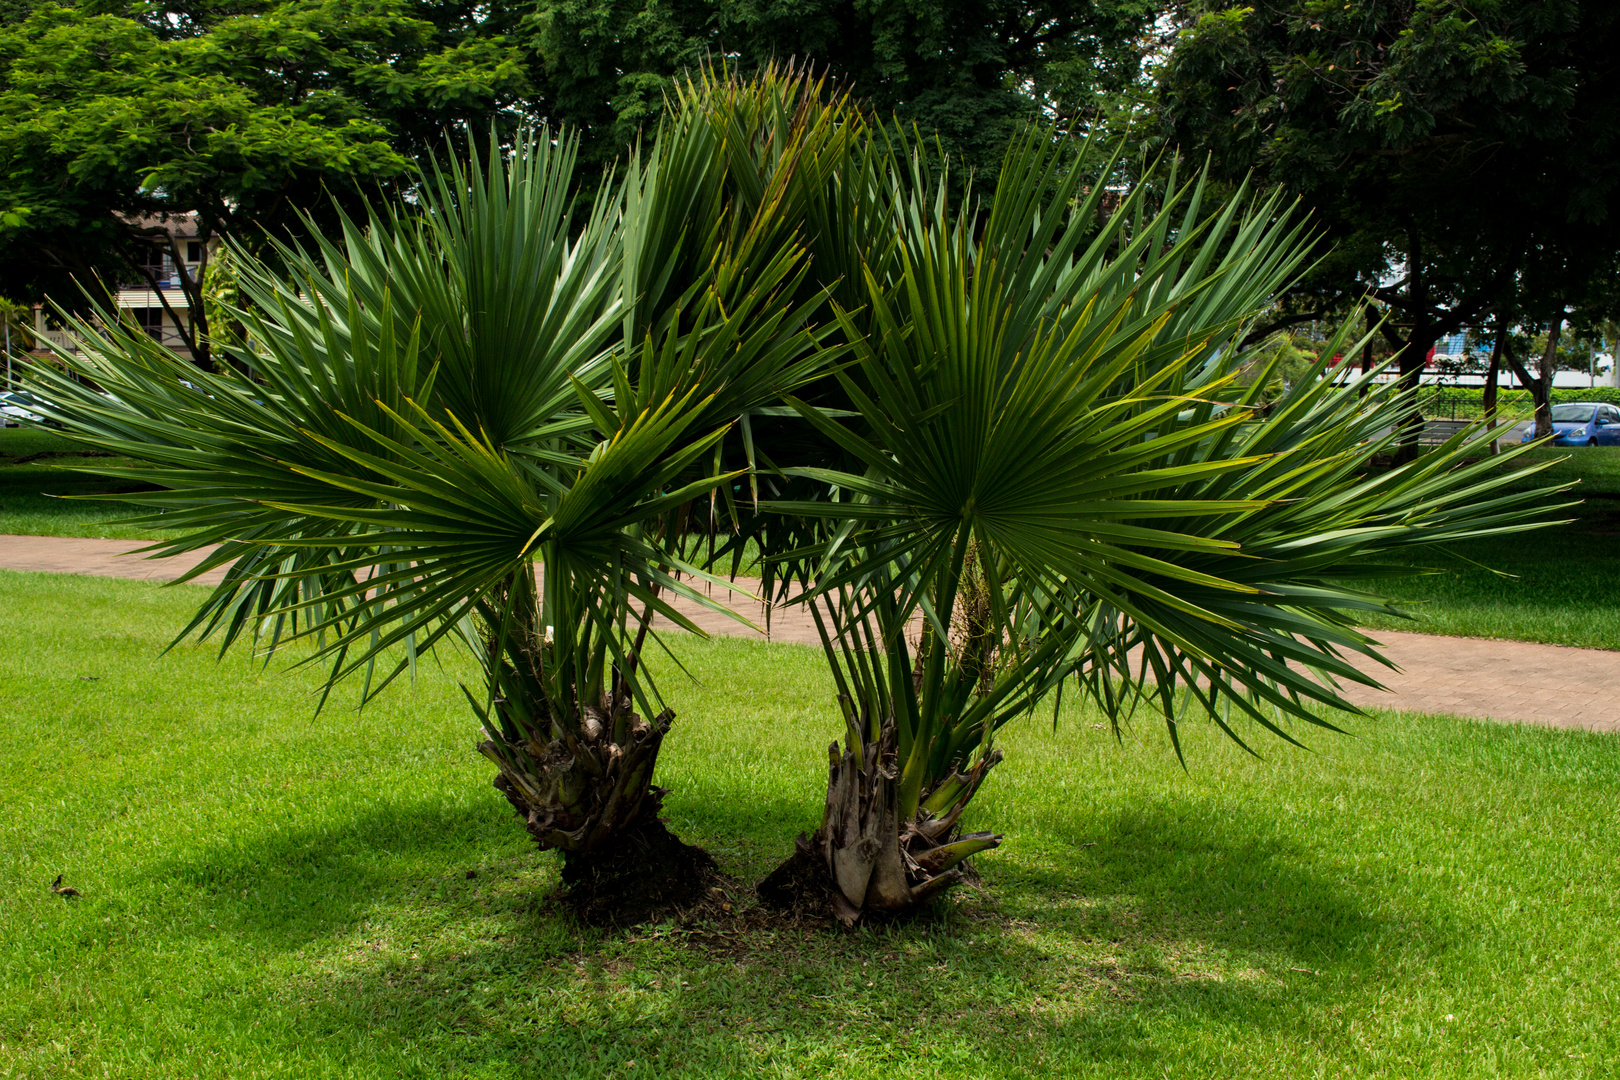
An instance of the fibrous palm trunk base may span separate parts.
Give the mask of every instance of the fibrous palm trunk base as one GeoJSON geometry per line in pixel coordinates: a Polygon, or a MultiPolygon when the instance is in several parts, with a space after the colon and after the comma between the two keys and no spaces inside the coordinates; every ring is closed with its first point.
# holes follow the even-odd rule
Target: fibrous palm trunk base
{"type": "Polygon", "coordinates": [[[503,793],[524,822],[539,847],[584,852],[596,849],[643,817],[656,817],[666,790],[650,785],[659,750],[674,716],[667,709],[649,722],[639,717],[589,716],[579,730],[556,727],[554,738],[487,739],[478,748],[501,769],[492,784],[503,793]],[[622,728],[620,738],[613,738],[615,727],[622,728]]]}
{"type": "Polygon", "coordinates": [[[890,917],[916,911],[943,892],[966,879],[966,857],[999,845],[1000,836],[987,832],[958,835],[957,822],[990,768],[1001,758],[998,752],[987,755],[965,773],[956,773],[923,797],[939,793],[932,810],[921,808],[906,821],[900,817],[893,728],[890,723],[877,743],[866,742],[840,752],[837,742],[829,747],[830,773],[823,822],[812,837],[799,836],[792,855],[756,886],[762,901],[774,907],[801,911],[821,907],[848,927],[873,916],[890,917]]]}
{"type": "Polygon", "coordinates": [[[564,902],[581,920],[594,925],[625,926],[672,917],[704,903],[722,879],[715,862],[705,851],[677,840],[657,817],[667,790],[650,784],[661,743],[674,716],[668,709],[650,721],[631,715],[588,716],[579,731],[561,730],[554,739],[486,740],[479,749],[501,768],[493,782],[512,805],[539,847],[563,851],[564,902]]]}

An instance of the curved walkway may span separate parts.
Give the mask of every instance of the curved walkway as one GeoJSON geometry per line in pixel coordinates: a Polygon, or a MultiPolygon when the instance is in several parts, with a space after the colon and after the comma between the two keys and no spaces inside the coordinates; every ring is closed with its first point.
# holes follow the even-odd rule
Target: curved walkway
{"type": "MultiPolygon", "coordinates": [[[[1620,651],[1581,649],[1539,644],[1385,631],[1377,636],[1400,671],[1374,671],[1389,691],[1351,687],[1345,695],[1358,705],[1608,732],[1620,732],[1620,651]]],[[[172,582],[194,563],[195,557],[153,559],[130,555],[136,543],[116,540],[0,535],[0,569],[67,573],[172,582]]],[[[769,638],[774,641],[813,645],[818,642],[811,620],[796,610],[778,610],[772,614],[769,638]]],[[[678,607],[707,632],[761,638],[765,637],[721,614],[683,602],[678,607]]],[[[745,593],[715,588],[714,598],[756,617],[759,609],[745,593]]],[[[217,584],[223,573],[216,571],[196,579],[201,584],[217,584]]]]}

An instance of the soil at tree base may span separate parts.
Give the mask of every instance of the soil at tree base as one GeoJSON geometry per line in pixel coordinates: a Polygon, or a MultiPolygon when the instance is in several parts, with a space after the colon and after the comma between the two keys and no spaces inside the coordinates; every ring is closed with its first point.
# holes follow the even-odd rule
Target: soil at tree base
{"type": "Polygon", "coordinates": [[[584,924],[605,927],[624,927],[682,917],[715,901],[726,879],[711,856],[704,850],[680,841],[654,816],[623,832],[607,845],[585,854],[566,853],[561,876],[566,888],[562,901],[584,924]]]}
{"type": "Polygon", "coordinates": [[[817,844],[803,833],[796,838],[794,852],[756,885],[756,893],[764,905],[785,914],[827,918],[831,913],[831,897],[834,886],[817,844]]]}

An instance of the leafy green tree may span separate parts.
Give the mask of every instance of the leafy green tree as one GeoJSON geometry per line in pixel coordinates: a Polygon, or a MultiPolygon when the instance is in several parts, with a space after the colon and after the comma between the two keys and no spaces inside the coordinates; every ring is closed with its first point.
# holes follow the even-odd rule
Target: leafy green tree
{"type": "Polygon", "coordinates": [[[173,304],[188,311],[183,332],[190,357],[206,366],[210,351],[203,290],[208,242],[221,233],[255,246],[266,233],[283,237],[303,231],[302,213],[328,204],[330,191],[352,202],[361,187],[409,181],[416,153],[449,125],[486,119],[526,85],[515,52],[493,40],[452,41],[400,0],[289,0],[156,22],[175,31],[161,34],[145,21],[46,2],[0,34],[0,283],[14,293],[75,303],[79,287],[141,281],[155,247],[167,251],[179,280],[173,304]],[[181,214],[194,216],[205,257],[202,274],[190,274],[170,223],[181,214]]]}
{"type": "Polygon", "coordinates": [[[1620,243],[1620,219],[1611,212],[1620,171],[1620,86],[1611,61],[1620,43],[1620,9],[1606,2],[1413,0],[1290,0],[1266,7],[1224,2],[1183,4],[1175,10],[1182,31],[1161,83],[1164,118],[1171,137],[1187,150],[1210,154],[1220,175],[1233,180],[1252,173],[1300,194],[1325,238],[1325,259],[1286,296],[1281,322],[1321,317],[1371,295],[1391,313],[1381,332],[1401,352],[1400,372],[1413,382],[1436,340],[1499,311],[1542,325],[1561,314],[1591,280],[1612,269],[1620,243]]]}
{"type": "Polygon", "coordinates": [[[917,124],[973,169],[992,173],[1009,138],[1029,120],[1060,120],[1066,128],[1084,128],[1140,87],[1142,56],[1158,5],[1144,0],[952,0],[946,2],[822,0],[531,0],[518,33],[534,59],[535,106],[543,116],[584,128],[588,155],[607,160],[657,116],[679,73],[711,59],[750,73],[791,59],[831,78],[877,115],[917,124]]]}

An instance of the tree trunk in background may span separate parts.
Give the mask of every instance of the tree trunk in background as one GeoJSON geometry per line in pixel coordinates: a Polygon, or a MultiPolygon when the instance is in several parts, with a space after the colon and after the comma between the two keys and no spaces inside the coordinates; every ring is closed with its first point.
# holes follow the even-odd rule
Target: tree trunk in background
{"type": "Polygon", "coordinates": [[[1536,403],[1536,437],[1544,437],[1553,433],[1550,417],[1550,392],[1556,367],[1556,356],[1563,320],[1563,311],[1559,310],[1550,324],[1547,339],[1547,344],[1541,359],[1541,368],[1540,372],[1542,392],[1536,403]]]}
{"type": "Polygon", "coordinates": [[[1523,364],[1513,353],[1510,340],[1504,339],[1502,351],[1521,387],[1530,391],[1535,407],[1535,435],[1539,438],[1551,434],[1550,405],[1550,395],[1557,343],[1561,332],[1563,313],[1561,308],[1554,319],[1548,335],[1548,349],[1542,354],[1539,377],[1532,377],[1523,364]]]}
{"type": "Polygon", "coordinates": [[[1403,423],[1396,460],[1398,465],[1415,459],[1419,450],[1419,441],[1423,428],[1424,419],[1417,403],[1416,394],[1421,384],[1421,376],[1437,338],[1433,325],[1425,318],[1414,324],[1399,360],[1400,380],[1403,389],[1412,391],[1412,409],[1403,423]]]}
{"type": "MultiPolygon", "coordinates": [[[[1502,353],[1507,333],[1507,320],[1499,314],[1496,331],[1482,395],[1482,406],[1487,430],[1494,431],[1497,425],[1498,379],[1501,363],[1502,353]]],[[[1494,455],[1500,452],[1499,440],[1493,437],[1490,444],[1490,453],[1494,455]]]]}
{"type": "Polygon", "coordinates": [[[1378,320],[1377,310],[1372,303],[1368,303],[1365,312],[1365,324],[1368,341],[1362,356],[1362,375],[1369,374],[1374,366],[1372,337],[1378,320]]]}

